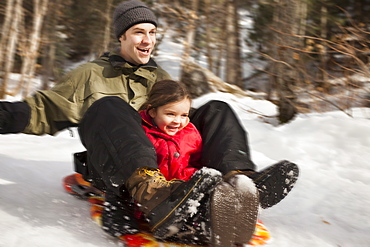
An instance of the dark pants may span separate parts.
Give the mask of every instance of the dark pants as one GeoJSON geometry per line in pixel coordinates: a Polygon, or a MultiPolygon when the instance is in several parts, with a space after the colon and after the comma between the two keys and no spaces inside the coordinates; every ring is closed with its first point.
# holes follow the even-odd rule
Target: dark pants
{"type": "MultiPolygon", "coordinates": [[[[88,173],[86,177],[98,188],[111,190],[119,196],[125,182],[138,167],[152,167],[157,168],[156,155],[154,147],[146,135],[141,125],[141,115],[119,97],[105,97],[95,102],[87,111],[80,124],[79,129],[80,138],[87,151],[88,173]]],[[[227,103],[219,101],[210,101],[195,111],[191,116],[191,120],[201,132],[204,144],[202,156],[202,162],[205,166],[219,170],[224,174],[233,170],[254,170],[256,166],[251,162],[246,133],[243,129],[234,113],[227,103]]]]}
{"type": "Polygon", "coordinates": [[[227,103],[220,101],[213,100],[198,108],[191,116],[191,121],[201,133],[203,142],[202,163],[205,166],[219,170],[224,174],[234,170],[255,170],[255,165],[251,160],[246,131],[242,127],[234,112],[227,103]]]}

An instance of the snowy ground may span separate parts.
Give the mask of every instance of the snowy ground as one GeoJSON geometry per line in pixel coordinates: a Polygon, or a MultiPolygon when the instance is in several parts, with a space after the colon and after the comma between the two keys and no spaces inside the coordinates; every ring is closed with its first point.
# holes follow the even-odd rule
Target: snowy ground
{"type": "MultiPolygon", "coordinates": [[[[271,232],[273,241],[265,247],[327,247],[355,247],[370,246],[370,109],[353,109],[354,119],[341,112],[331,112],[324,114],[312,114],[300,115],[291,123],[276,127],[250,111],[257,111],[265,115],[275,115],[275,106],[265,101],[258,101],[247,98],[238,98],[230,94],[212,93],[198,99],[193,103],[197,106],[211,99],[220,99],[230,103],[238,115],[244,127],[248,130],[253,160],[261,168],[283,159],[287,159],[298,164],[301,170],[301,175],[296,186],[286,199],[270,209],[261,211],[260,217],[271,232]]],[[[21,134],[0,135],[0,247],[82,247],[106,247],[121,246],[116,240],[106,235],[89,217],[88,203],[68,195],[63,190],[61,183],[63,177],[73,172],[72,153],[84,150],[74,128],[72,137],[67,130],[55,136],[33,136],[21,134]]]]}

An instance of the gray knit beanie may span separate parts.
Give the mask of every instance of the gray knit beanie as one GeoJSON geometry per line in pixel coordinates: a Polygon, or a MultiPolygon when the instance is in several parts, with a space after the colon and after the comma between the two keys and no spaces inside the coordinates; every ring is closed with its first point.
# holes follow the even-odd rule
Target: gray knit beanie
{"type": "Polygon", "coordinates": [[[119,37],[125,33],[128,29],[134,25],[141,23],[151,23],[157,26],[157,19],[153,12],[146,6],[143,2],[135,0],[131,0],[129,1],[123,2],[117,6],[114,12],[113,17],[115,35],[119,40],[119,37]]]}

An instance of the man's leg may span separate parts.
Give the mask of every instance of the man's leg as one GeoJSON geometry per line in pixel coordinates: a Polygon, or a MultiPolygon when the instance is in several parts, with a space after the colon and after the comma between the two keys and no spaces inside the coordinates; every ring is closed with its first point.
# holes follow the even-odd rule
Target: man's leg
{"type": "Polygon", "coordinates": [[[134,215],[134,208],[128,194],[125,190],[125,182],[138,167],[157,167],[156,154],[152,145],[146,136],[141,125],[141,117],[134,109],[121,99],[116,97],[106,97],[95,102],[88,110],[83,118],[79,127],[79,132],[81,140],[87,151],[87,174],[83,174],[94,186],[105,192],[105,202],[102,217],[102,229],[111,235],[117,237],[122,235],[133,234],[140,232],[138,223],[134,215]]]}
{"type": "Polygon", "coordinates": [[[106,97],[97,101],[88,109],[81,122],[79,128],[79,132],[82,143],[87,148],[87,163],[89,166],[89,176],[95,179],[101,178],[106,188],[118,195],[120,195],[126,180],[134,173],[136,169],[143,167],[157,168],[156,155],[155,149],[143,130],[141,123],[141,117],[136,111],[124,101],[117,97],[106,97]]]}
{"type": "Polygon", "coordinates": [[[251,160],[246,132],[241,125],[234,112],[227,103],[219,101],[213,100],[200,107],[191,116],[191,120],[201,133],[203,140],[203,147],[202,162],[205,166],[214,168],[222,172],[224,175],[229,173],[228,177],[232,176],[229,172],[236,174],[241,173],[253,179],[259,191],[260,202],[261,208],[268,208],[280,202],[290,191],[293,187],[299,175],[299,170],[296,164],[286,161],[281,161],[259,172],[255,171],[256,167],[251,160]]]}
{"type": "Polygon", "coordinates": [[[247,134],[241,125],[234,112],[226,102],[212,100],[199,108],[191,115],[191,121],[198,129],[201,133],[203,140],[203,145],[202,164],[220,171],[224,174],[236,170],[255,170],[255,166],[250,157],[250,153],[248,145],[247,134]]]}
{"type": "MultiPolygon", "coordinates": [[[[237,170],[255,171],[255,164],[251,161],[249,148],[247,142],[247,135],[232,109],[226,103],[219,101],[210,101],[195,111],[191,116],[191,120],[200,131],[203,139],[203,146],[202,161],[203,165],[219,170],[225,175],[237,170]]],[[[253,182],[245,176],[243,176],[246,181],[252,184],[252,190],[250,191],[242,186],[238,186],[237,183],[231,182],[227,179],[216,186],[211,196],[210,205],[210,220],[211,230],[210,241],[212,246],[219,247],[233,246],[236,244],[240,245],[248,243],[254,230],[258,213],[258,208],[259,202],[257,189],[253,186],[253,182]]],[[[243,185],[248,184],[244,182],[243,185]]]]}

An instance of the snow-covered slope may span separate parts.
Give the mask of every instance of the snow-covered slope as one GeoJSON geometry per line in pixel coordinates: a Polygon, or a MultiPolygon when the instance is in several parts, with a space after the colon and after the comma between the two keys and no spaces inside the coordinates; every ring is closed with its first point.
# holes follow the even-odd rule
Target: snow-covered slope
{"type": "MultiPolygon", "coordinates": [[[[286,199],[277,205],[260,213],[260,217],[271,232],[273,240],[267,247],[317,247],[361,247],[370,246],[370,122],[370,109],[362,108],[353,109],[354,119],[341,112],[331,112],[324,114],[314,114],[300,115],[291,123],[281,126],[275,127],[250,111],[259,112],[265,115],[274,115],[275,107],[268,102],[236,97],[230,94],[214,93],[204,96],[194,101],[195,107],[211,99],[218,99],[228,102],[237,113],[243,125],[248,131],[253,161],[262,168],[284,158],[299,164],[301,175],[296,186],[286,199]]],[[[88,203],[77,199],[65,193],[61,185],[62,178],[73,172],[72,153],[84,150],[79,141],[77,130],[73,129],[73,138],[67,130],[55,136],[33,136],[21,134],[7,135],[0,135],[0,247],[7,247],[82,247],[121,246],[116,240],[106,235],[89,217],[88,203]]]]}

